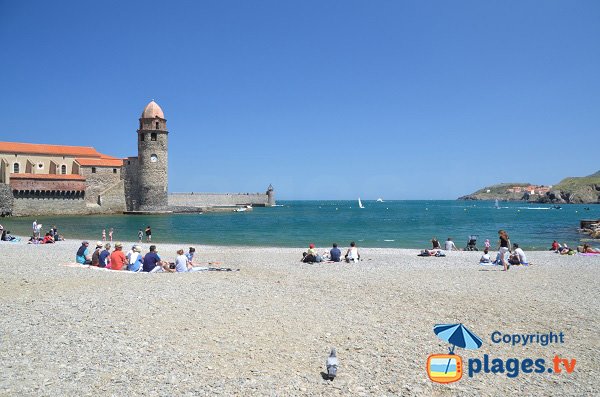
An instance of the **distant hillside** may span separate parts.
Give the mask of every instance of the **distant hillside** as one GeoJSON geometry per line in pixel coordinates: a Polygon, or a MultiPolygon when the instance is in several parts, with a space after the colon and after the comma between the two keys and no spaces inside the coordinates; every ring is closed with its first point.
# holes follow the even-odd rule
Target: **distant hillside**
{"type": "Polygon", "coordinates": [[[599,171],[591,175],[583,177],[568,177],[564,179],[558,184],[553,186],[551,190],[541,202],[562,203],[600,203],[600,171],[599,171]]]}
{"type": "Polygon", "coordinates": [[[584,203],[589,204],[596,203],[600,203],[600,171],[591,175],[583,177],[569,177],[564,179],[556,185],[552,186],[534,185],[527,183],[505,183],[489,186],[467,195],[457,198],[460,200],[493,200],[497,199],[503,201],[525,201],[545,203],[584,203]]]}
{"type": "Polygon", "coordinates": [[[504,183],[485,187],[473,193],[457,198],[460,200],[495,200],[497,199],[503,201],[519,201],[524,200],[524,192],[512,192],[508,190],[514,187],[522,187],[522,188],[532,185],[528,183],[504,183]]]}

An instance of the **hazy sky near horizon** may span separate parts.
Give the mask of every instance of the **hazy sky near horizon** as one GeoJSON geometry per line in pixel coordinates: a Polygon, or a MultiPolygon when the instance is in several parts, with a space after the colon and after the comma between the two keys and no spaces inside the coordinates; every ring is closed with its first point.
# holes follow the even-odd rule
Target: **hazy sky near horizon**
{"type": "Polygon", "coordinates": [[[594,1],[180,1],[0,1],[0,140],[92,146],[104,153],[121,157],[137,155],[136,130],[143,107],[153,98],[163,108],[169,129],[169,191],[244,192],[263,191],[272,182],[280,199],[377,199],[452,199],[490,184],[505,182],[555,183],[567,176],[584,176],[599,170],[598,147],[600,113],[600,2],[594,1]]]}

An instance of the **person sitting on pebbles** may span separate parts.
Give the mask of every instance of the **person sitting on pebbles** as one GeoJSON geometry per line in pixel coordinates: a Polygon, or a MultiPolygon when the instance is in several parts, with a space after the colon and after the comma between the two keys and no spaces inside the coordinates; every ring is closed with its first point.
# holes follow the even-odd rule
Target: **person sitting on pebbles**
{"type": "Polygon", "coordinates": [[[122,243],[117,242],[115,245],[114,251],[111,253],[110,260],[112,270],[121,270],[129,264],[126,257],[122,250],[123,246],[122,243]]]}
{"type": "Polygon", "coordinates": [[[360,259],[360,255],[354,241],[353,240],[350,244],[350,249],[349,247],[345,255],[345,259],[347,263],[354,262],[358,262],[360,259]]]}
{"type": "Polygon", "coordinates": [[[76,262],[83,265],[87,265],[91,264],[91,255],[88,248],[90,242],[86,241],[82,241],[82,243],[78,250],[76,254],[76,262]]]}

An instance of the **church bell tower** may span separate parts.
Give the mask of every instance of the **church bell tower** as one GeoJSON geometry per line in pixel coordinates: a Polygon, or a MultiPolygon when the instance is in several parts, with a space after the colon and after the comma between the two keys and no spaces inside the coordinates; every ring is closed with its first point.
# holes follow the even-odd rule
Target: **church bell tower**
{"type": "Polygon", "coordinates": [[[152,211],[165,210],[168,206],[168,132],[163,111],[153,99],[145,108],[139,120],[138,139],[138,188],[139,210],[146,211],[152,211]]]}

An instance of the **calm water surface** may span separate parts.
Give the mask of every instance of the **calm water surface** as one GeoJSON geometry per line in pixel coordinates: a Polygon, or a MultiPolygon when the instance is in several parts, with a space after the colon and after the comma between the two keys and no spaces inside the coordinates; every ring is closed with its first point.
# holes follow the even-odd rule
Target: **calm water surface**
{"type": "MultiPolygon", "coordinates": [[[[464,247],[470,234],[479,235],[478,247],[482,247],[485,239],[489,238],[495,248],[499,228],[507,230],[512,240],[529,249],[547,249],[554,239],[574,245],[587,236],[577,232],[580,219],[600,219],[600,205],[562,205],[562,209],[552,209],[551,205],[520,203],[500,203],[500,209],[494,207],[494,202],[432,201],[390,201],[380,202],[363,200],[364,209],[359,209],[356,201],[279,201],[282,206],[271,208],[256,208],[252,211],[239,213],[183,214],[148,216],[125,215],[89,216],[36,217],[45,229],[55,223],[66,238],[100,240],[102,229],[114,228],[114,240],[136,241],[138,229],[151,225],[155,242],[180,242],[211,245],[229,245],[301,247],[313,242],[319,246],[329,246],[333,241],[345,247],[352,240],[365,247],[426,248],[433,235],[441,241],[451,236],[459,247],[464,247]]],[[[4,227],[19,235],[30,234],[33,218],[0,218],[4,227]]]]}

